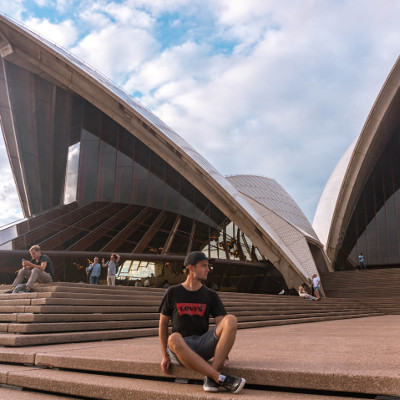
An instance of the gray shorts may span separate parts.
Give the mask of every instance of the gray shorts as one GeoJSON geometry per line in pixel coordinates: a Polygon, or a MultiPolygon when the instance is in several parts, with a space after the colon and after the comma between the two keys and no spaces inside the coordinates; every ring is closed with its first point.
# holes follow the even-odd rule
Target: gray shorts
{"type": "MultiPolygon", "coordinates": [[[[183,338],[186,343],[189,347],[192,350],[203,358],[208,361],[210,359],[214,356],[215,350],[217,344],[219,339],[216,334],[216,330],[217,326],[214,327],[202,335],[198,336],[199,335],[188,336],[183,338]]],[[[176,354],[174,353],[167,347],[167,351],[170,357],[171,363],[175,365],[182,365],[176,354]]]]}

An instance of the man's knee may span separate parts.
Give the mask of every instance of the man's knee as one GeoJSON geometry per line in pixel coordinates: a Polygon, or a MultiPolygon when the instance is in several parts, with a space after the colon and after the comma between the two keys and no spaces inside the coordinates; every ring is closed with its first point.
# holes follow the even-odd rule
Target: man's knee
{"type": "Polygon", "coordinates": [[[231,314],[226,314],[220,323],[223,323],[224,326],[230,328],[235,328],[236,330],[237,324],[237,320],[236,316],[235,316],[231,314]]]}
{"type": "Polygon", "coordinates": [[[22,269],[19,270],[17,275],[20,277],[22,277],[20,276],[24,277],[28,275],[27,270],[22,268],[22,269]]]}
{"type": "Polygon", "coordinates": [[[31,271],[31,275],[32,279],[35,279],[36,277],[36,280],[39,274],[39,272],[38,268],[33,268],[31,271]]]}
{"type": "Polygon", "coordinates": [[[224,318],[218,323],[216,333],[217,337],[221,337],[222,333],[225,332],[228,334],[232,334],[235,335],[237,330],[237,319],[234,315],[230,314],[228,314],[224,316],[224,318]]]}
{"type": "Polygon", "coordinates": [[[171,351],[175,353],[179,350],[184,343],[185,343],[181,334],[177,332],[175,332],[171,334],[168,339],[168,346],[171,351]]]}

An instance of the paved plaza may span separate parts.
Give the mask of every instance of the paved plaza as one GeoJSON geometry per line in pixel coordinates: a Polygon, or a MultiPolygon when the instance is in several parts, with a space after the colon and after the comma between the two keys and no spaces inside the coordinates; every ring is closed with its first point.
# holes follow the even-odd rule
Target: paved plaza
{"type": "MultiPolygon", "coordinates": [[[[242,398],[262,398],[261,394],[273,393],[274,388],[289,388],[316,391],[311,398],[316,394],[334,391],[375,395],[385,395],[400,396],[400,342],[399,338],[400,326],[400,315],[384,316],[260,328],[238,330],[236,343],[231,353],[231,361],[226,371],[245,377],[252,389],[244,389],[242,398]]],[[[17,359],[22,363],[56,367],[72,370],[86,370],[95,373],[105,373],[109,372],[150,377],[157,387],[180,391],[181,385],[174,383],[156,381],[158,377],[164,377],[159,366],[161,356],[157,337],[149,337],[123,340],[15,348],[0,348],[0,361],[7,362],[17,359]]],[[[203,378],[183,367],[173,367],[173,376],[198,380],[203,378]]],[[[188,391],[203,395],[201,387],[194,385],[184,385],[188,391]]],[[[44,374],[52,370],[42,369],[31,375],[36,377],[38,372],[44,374]]],[[[108,374],[100,376],[106,384],[108,374]]],[[[94,381],[98,378],[93,376],[94,381]]]]}

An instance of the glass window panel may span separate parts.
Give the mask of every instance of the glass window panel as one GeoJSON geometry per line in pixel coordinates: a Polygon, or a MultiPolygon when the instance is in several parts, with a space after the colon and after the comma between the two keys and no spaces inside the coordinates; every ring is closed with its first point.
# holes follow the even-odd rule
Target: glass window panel
{"type": "Polygon", "coordinates": [[[139,205],[148,206],[148,205],[149,175],[148,170],[143,167],[138,163],[134,163],[134,191],[136,200],[136,204],[139,205]]]}
{"type": "Polygon", "coordinates": [[[158,177],[153,174],[150,174],[150,189],[151,207],[159,209],[163,209],[164,189],[164,182],[158,177]]]}
{"type": "Polygon", "coordinates": [[[386,218],[385,209],[383,206],[378,212],[375,217],[376,223],[378,228],[385,227],[386,225],[386,218]]]}
{"type": "Polygon", "coordinates": [[[387,217],[388,215],[387,222],[388,226],[391,227],[395,227],[396,225],[396,219],[394,218],[395,214],[395,199],[393,194],[386,202],[385,204],[386,212],[387,217]]]}
{"type": "Polygon", "coordinates": [[[135,142],[135,161],[141,165],[143,167],[147,169],[149,168],[150,149],[137,139],[135,142]]]}
{"type": "Polygon", "coordinates": [[[67,167],[65,188],[64,193],[64,204],[68,204],[76,200],[77,194],[78,172],[79,165],[80,143],[77,143],[69,147],[68,152],[67,167]]]}
{"type": "Polygon", "coordinates": [[[384,227],[378,227],[377,233],[378,241],[378,245],[379,255],[383,261],[386,255],[387,257],[388,252],[388,248],[387,231],[386,226],[382,226],[384,227]]]}
{"type": "Polygon", "coordinates": [[[94,134],[98,137],[100,134],[100,124],[102,117],[102,112],[94,106],[91,104],[87,102],[85,102],[85,107],[83,124],[83,128],[88,131],[93,133],[94,134]]]}
{"type": "Polygon", "coordinates": [[[374,246],[368,249],[368,259],[364,261],[368,264],[378,264],[379,259],[378,258],[378,248],[374,246]]]}
{"type": "Polygon", "coordinates": [[[118,147],[117,147],[120,152],[122,152],[130,158],[132,159],[134,158],[134,154],[135,138],[128,132],[124,129],[120,128],[119,132],[118,141],[118,147]]]}
{"type": "Polygon", "coordinates": [[[175,213],[179,213],[179,208],[180,196],[179,192],[170,186],[166,184],[164,188],[165,189],[166,201],[166,208],[167,210],[175,213]]]}
{"type": "Polygon", "coordinates": [[[98,176],[99,149],[100,143],[98,138],[87,131],[83,130],[82,135],[80,157],[80,175],[78,181],[78,185],[82,194],[83,192],[84,202],[91,202],[97,200],[98,176]]]}
{"type": "Polygon", "coordinates": [[[194,209],[194,205],[184,197],[181,197],[179,213],[188,217],[193,217],[194,209]]]}
{"type": "Polygon", "coordinates": [[[107,143],[100,141],[99,179],[101,180],[99,183],[99,188],[101,191],[99,198],[105,201],[114,201],[116,165],[116,149],[107,143]]]}
{"type": "Polygon", "coordinates": [[[105,114],[102,114],[101,129],[101,139],[116,148],[119,130],[119,125],[105,114]]]}
{"type": "Polygon", "coordinates": [[[132,175],[133,167],[133,160],[124,154],[118,151],[117,156],[116,184],[116,201],[124,203],[131,203],[132,199],[132,191],[133,179],[132,175]]]}

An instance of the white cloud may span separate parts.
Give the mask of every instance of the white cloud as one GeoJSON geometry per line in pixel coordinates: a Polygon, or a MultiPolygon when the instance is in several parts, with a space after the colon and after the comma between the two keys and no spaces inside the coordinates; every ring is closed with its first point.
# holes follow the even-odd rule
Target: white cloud
{"type": "MultiPolygon", "coordinates": [[[[31,16],[28,20],[42,33],[64,46],[71,47],[78,56],[132,92],[141,91],[143,102],[190,143],[224,174],[251,173],[273,177],[291,194],[311,221],[320,194],[334,166],[348,146],[359,133],[376,97],[397,57],[400,44],[398,29],[399,1],[386,0],[383,8],[381,1],[293,1],[287,4],[277,0],[203,0],[130,0],[118,2],[103,1],[85,1],[77,7],[74,19],[66,14],[63,22],[57,25],[31,16]],[[159,32],[164,25],[170,28],[166,32],[159,32]]],[[[62,1],[58,0],[59,10],[63,9],[62,1]]]]}
{"type": "Polygon", "coordinates": [[[132,28],[121,29],[115,25],[111,25],[98,32],[89,33],[72,51],[87,63],[106,75],[111,78],[116,80],[120,74],[124,75],[128,72],[137,68],[150,56],[153,55],[158,46],[156,41],[145,31],[140,29],[132,28]]]}
{"type": "MultiPolygon", "coordinates": [[[[201,46],[193,47],[186,55],[180,50],[190,43],[166,50],[154,60],[150,60],[131,81],[137,81],[140,89],[146,93],[143,101],[225,174],[245,172],[262,174],[274,177],[293,195],[311,219],[316,200],[338,159],[360,130],[385,78],[396,58],[400,42],[395,16],[385,15],[384,24],[376,23],[374,9],[380,10],[378,2],[368,9],[356,4],[347,17],[343,3],[340,7],[334,3],[324,2],[324,6],[306,7],[300,2],[288,13],[279,12],[281,7],[265,13],[267,25],[272,18],[280,26],[280,30],[270,30],[249,49],[244,47],[230,56],[220,57],[204,53],[201,46]],[[213,76],[209,71],[218,71],[213,76]]],[[[226,27],[229,21],[233,24],[246,24],[248,14],[243,10],[243,2],[229,18],[220,17],[226,27]]],[[[255,9],[261,19],[263,13],[255,9]]]]}
{"type": "Polygon", "coordinates": [[[21,19],[21,14],[24,10],[24,5],[23,7],[24,0],[16,0],[12,1],[8,0],[0,0],[0,7],[1,13],[3,13],[7,15],[17,19],[21,19]]]}
{"type": "Polygon", "coordinates": [[[96,3],[81,14],[82,20],[91,26],[91,30],[71,51],[96,69],[105,74],[110,78],[122,82],[126,74],[136,69],[159,50],[159,45],[151,33],[152,28],[155,23],[151,16],[139,10],[130,9],[124,4],[110,4],[100,5],[96,3]]]}
{"type": "Polygon", "coordinates": [[[58,24],[53,23],[46,19],[30,18],[24,22],[24,23],[35,32],[39,33],[40,35],[56,44],[66,48],[74,44],[78,37],[78,33],[76,28],[72,20],[65,20],[58,24]]]}

